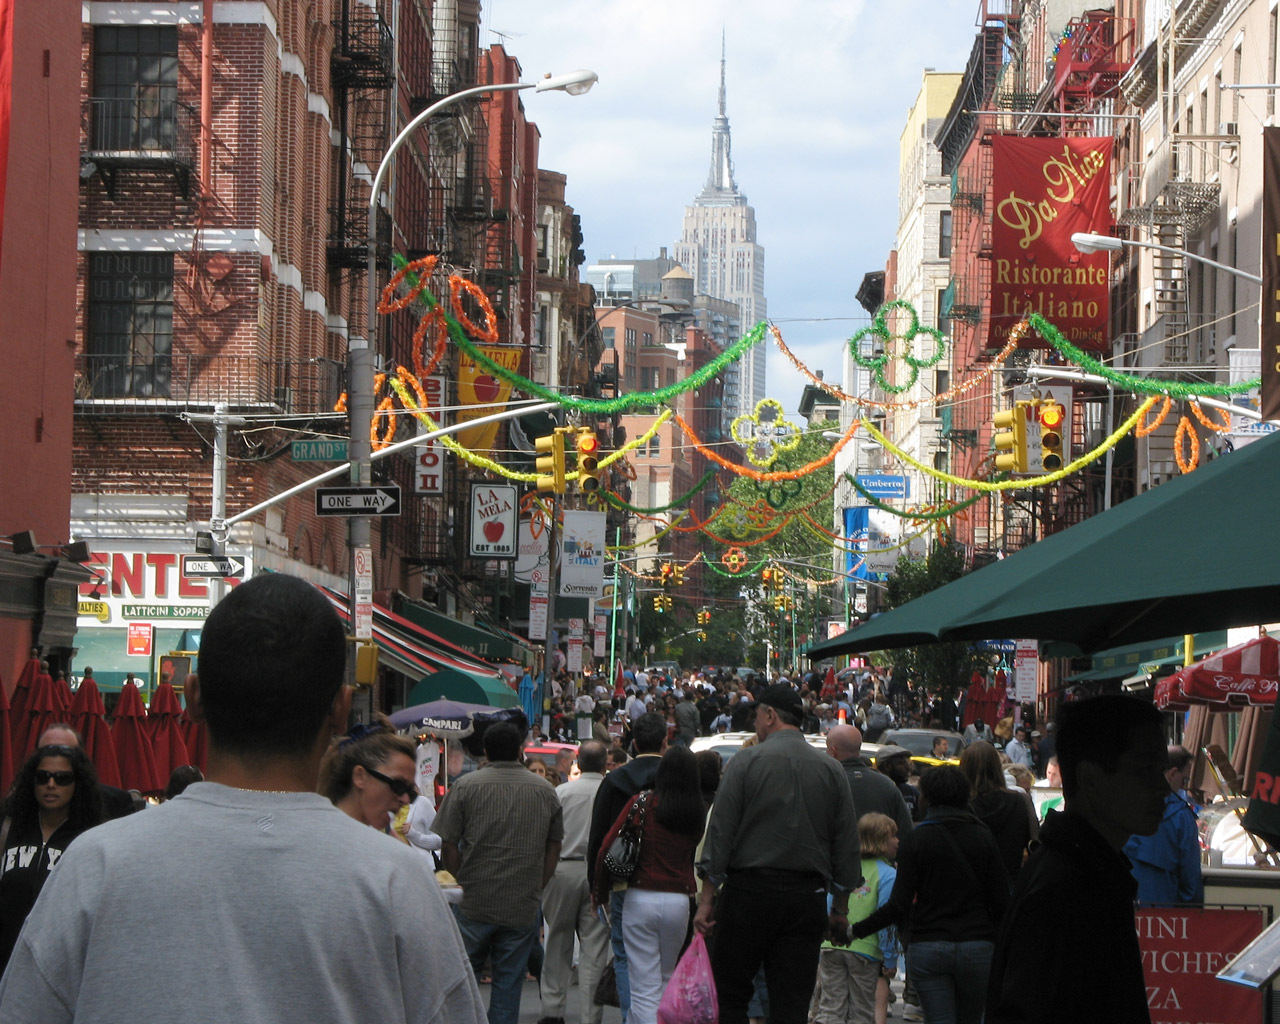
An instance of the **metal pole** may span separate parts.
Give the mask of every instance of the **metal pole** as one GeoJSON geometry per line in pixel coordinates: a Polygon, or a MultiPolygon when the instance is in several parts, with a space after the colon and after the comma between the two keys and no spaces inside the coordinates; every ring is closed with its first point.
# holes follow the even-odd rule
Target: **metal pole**
{"type": "MultiPolygon", "coordinates": [[[[560,531],[558,521],[559,505],[554,496],[549,501],[551,520],[549,539],[548,589],[546,634],[544,639],[546,667],[544,673],[543,703],[545,708],[554,667],[554,657],[558,649],[558,635],[555,628],[555,607],[559,581],[558,561],[559,535],[560,531]]],[[[544,731],[549,733],[549,719],[544,726],[544,731]]]]}
{"type": "MultiPolygon", "coordinates": [[[[1104,511],[1111,508],[1114,445],[1105,452],[1104,503],[1104,511]]],[[[1113,433],[1114,405],[1114,389],[1108,384],[1107,389],[1107,400],[1105,420],[1105,430],[1108,437],[1113,433]]]]}
{"type": "MultiPolygon", "coordinates": [[[[610,637],[609,686],[614,689],[617,669],[616,660],[618,608],[620,596],[619,591],[620,575],[619,564],[616,559],[614,563],[613,580],[612,610],[610,637]]],[[[621,527],[615,527],[615,547],[620,546],[621,536],[621,527]]]]}

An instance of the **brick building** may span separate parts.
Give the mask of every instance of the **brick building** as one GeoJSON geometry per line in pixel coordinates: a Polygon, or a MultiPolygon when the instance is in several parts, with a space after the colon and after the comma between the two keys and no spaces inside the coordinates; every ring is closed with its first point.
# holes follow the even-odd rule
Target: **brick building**
{"type": "MultiPolygon", "coordinates": [[[[478,49],[479,4],[347,3],[272,0],[197,5],[132,7],[93,2],[83,5],[80,141],[80,192],[73,524],[106,566],[106,586],[82,589],[81,649],[107,685],[130,669],[143,678],[150,666],[120,653],[125,622],[151,623],[157,650],[190,649],[208,603],[204,581],[182,579],[178,563],[212,513],[214,409],[228,413],[226,512],[233,518],[330,467],[293,458],[292,441],[345,439],[349,425],[335,406],[344,389],[348,345],[366,338],[366,262],[371,181],[391,138],[428,104],[473,85],[517,81],[520,65],[500,48],[478,49]]],[[[535,319],[538,134],[514,91],[452,105],[406,142],[384,182],[375,225],[380,284],[391,271],[391,254],[439,256],[438,294],[447,269],[472,275],[498,313],[498,346],[517,350],[516,366],[528,374],[535,319]]],[[[401,485],[403,515],[374,524],[374,588],[380,605],[419,599],[455,618],[502,617],[511,591],[509,565],[465,558],[470,469],[451,457],[424,474],[416,455],[402,453],[374,463],[374,481],[401,485]]],[[[316,517],[313,492],[305,490],[232,526],[227,552],[245,561],[247,573],[267,568],[292,572],[346,593],[350,559],[344,519],[316,517]]],[[[375,360],[378,367],[413,366],[414,316],[407,312],[379,319],[375,360]]],[[[450,349],[432,396],[443,406],[457,402],[458,356],[450,349]]],[[[386,707],[403,700],[406,680],[387,679],[386,707]]]]}

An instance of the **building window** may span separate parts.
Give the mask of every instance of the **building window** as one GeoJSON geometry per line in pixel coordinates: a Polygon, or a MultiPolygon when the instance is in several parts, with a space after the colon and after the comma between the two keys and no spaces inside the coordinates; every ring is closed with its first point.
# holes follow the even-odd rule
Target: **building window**
{"type": "Polygon", "coordinates": [[[95,29],[93,63],[94,149],[101,152],[156,151],[173,152],[176,147],[178,67],[176,26],[103,26],[95,29]]]}
{"type": "Polygon", "coordinates": [[[952,243],[952,211],[943,209],[939,214],[939,243],[938,254],[939,258],[950,258],[952,243]]]}
{"type": "Polygon", "coordinates": [[[605,327],[601,329],[602,342],[604,350],[612,350],[615,345],[615,327],[605,327]]]}
{"type": "Polygon", "coordinates": [[[653,391],[658,389],[659,385],[659,370],[655,367],[641,367],[641,389],[647,391],[653,391]]]}
{"type": "Polygon", "coordinates": [[[938,289],[936,295],[936,315],[937,329],[946,336],[950,336],[951,328],[950,319],[945,315],[946,309],[944,304],[944,300],[946,293],[946,289],[938,289]]]}
{"type": "Polygon", "coordinates": [[[660,454],[660,445],[659,436],[656,435],[650,439],[649,446],[649,457],[654,458],[658,458],[660,454]]]}
{"type": "Polygon", "coordinates": [[[164,253],[94,253],[90,256],[87,355],[89,381],[94,397],[170,397],[173,326],[173,254],[164,253]]]}
{"type": "Polygon", "coordinates": [[[625,339],[626,343],[629,348],[634,348],[637,340],[637,331],[633,328],[625,328],[625,339]]]}
{"type": "Polygon", "coordinates": [[[653,334],[650,332],[644,332],[642,342],[645,347],[653,347],[653,334]]]}

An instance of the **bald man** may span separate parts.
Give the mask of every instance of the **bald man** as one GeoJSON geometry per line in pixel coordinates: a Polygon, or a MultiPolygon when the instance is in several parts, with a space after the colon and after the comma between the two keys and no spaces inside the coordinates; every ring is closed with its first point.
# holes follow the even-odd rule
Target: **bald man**
{"type": "Polygon", "coordinates": [[[910,810],[896,784],[889,778],[874,769],[868,760],[862,758],[862,734],[855,726],[839,725],[832,728],[826,738],[827,753],[843,767],[850,786],[855,810],[858,817],[875,812],[886,814],[897,823],[899,838],[909,835],[913,828],[910,810]]]}

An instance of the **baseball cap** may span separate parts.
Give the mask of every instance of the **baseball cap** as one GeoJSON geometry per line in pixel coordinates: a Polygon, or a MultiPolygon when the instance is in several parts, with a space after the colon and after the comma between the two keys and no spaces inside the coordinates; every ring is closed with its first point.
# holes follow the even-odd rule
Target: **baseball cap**
{"type": "Polygon", "coordinates": [[[904,755],[911,756],[911,751],[903,747],[890,744],[881,747],[875,756],[878,763],[896,757],[904,755]]]}
{"type": "Polygon", "coordinates": [[[781,683],[775,683],[764,689],[759,698],[759,703],[771,706],[779,710],[787,712],[799,718],[804,716],[804,708],[799,694],[789,684],[781,683]]]}

